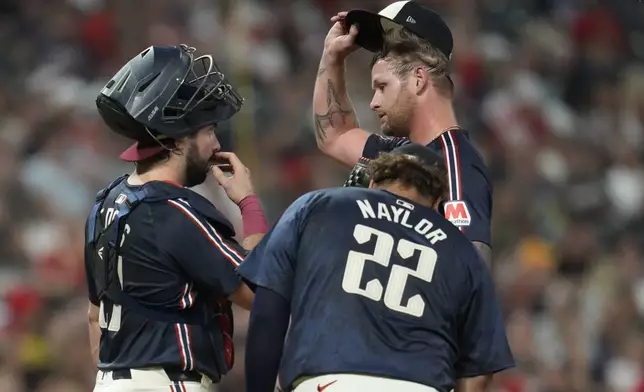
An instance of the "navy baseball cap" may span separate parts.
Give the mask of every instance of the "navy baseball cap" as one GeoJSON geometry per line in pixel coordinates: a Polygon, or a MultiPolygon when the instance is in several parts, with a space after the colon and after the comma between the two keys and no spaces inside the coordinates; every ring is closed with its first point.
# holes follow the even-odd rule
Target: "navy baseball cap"
{"type": "Polygon", "coordinates": [[[372,52],[378,52],[383,48],[385,32],[391,29],[404,27],[433,45],[450,60],[453,48],[453,37],[450,29],[438,13],[431,9],[412,0],[395,1],[383,9],[378,14],[365,10],[352,10],[347,14],[346,21],[349,25],[357,24],[359,30],[356,39],[356,44],[372,52]]]}

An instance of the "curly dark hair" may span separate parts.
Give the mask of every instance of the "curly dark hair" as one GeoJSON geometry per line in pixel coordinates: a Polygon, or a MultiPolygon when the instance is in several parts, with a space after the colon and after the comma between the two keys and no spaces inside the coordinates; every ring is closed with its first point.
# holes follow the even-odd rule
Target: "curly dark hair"
{"type": "Polygon", "coordinates": [[[448,193],[448,184],[447,173],[444,167],[437,165],[428,165],[424,163],[419,159],[413,156],[407,155],[381,154],[379,157],[369,162],[368,168],[371,179],[375,185],[386,185],[395,182],[400,183],[403,187],[416,190],[419,195],[434,202],[440,199],[445,199],[448,193]]]}
{"type": "Polygon", "coordinates": [[[418,66],[424,67],[431,76],[434,85],[437,91],[443,95],[448,97],[452,95],[454,87],[449,75],[449,59],[433,45],[426,40],[405,28],[399,28],[397,29],[390,29],[385,32],[384,39],[384,44],[382,50],[374,55],[371,62],[371,69],[380,60],[384,60],[390,63],[395,74],[398,78],[402,78],[418,66]]]}
{"type": "Polygon", "coordinates": [[[158,145],[160,143],[166,147],[167,149],[151,157],[144,160],[135,162],[135,169],[137,174],[140,175],[144,174],[156,167],[161,163],[168,161],[172,152],[175,148],[175,141],[172,139],[165,139],[160,141],[152,140],[144,142],[143,143],[139,142],[143,147],[152,146],[158,145]]]}

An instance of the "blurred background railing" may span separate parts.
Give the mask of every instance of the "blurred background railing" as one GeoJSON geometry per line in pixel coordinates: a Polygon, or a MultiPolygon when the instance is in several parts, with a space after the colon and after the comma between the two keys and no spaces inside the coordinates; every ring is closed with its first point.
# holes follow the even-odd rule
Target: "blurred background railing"
{"type": "MultiPolygon", "coordinates": [[[[644,4],[637,0],[438,0],[426,2],[446,15],[455,35],[454,77],[458,90],[456,105],[461,125],[470,130],[490,167],[495,186],[494,219],[495,276],[507,321],[508,333],[519,367],[498,377],[496,390],[506,392],[644,392],[644,259],[642,251],[644,232],[644,4]]],[[[332,13],[356,7],[379,10],[388,0],[3,0],[0,5],[0,332],[0,392],[77,392],[92,390],[93,375],[86,335],[86,301],[82,258],[83,222],[97,190],[130,167],[115,158],[127,142],[109,134],[97,117],[93,102],[97,92],[122,63],[150,44],[189,44],[214,55],[248,100],[238,118],[221,131],[227,149],[235,149],[250,166],[271,220],[278,216],[295,197],[311,189],[340,185],[347,171],[318,153],[309,126],[311,95],[317,64],[332,13]]],[[[364,129],[378,130],[378,123],[369,110],[370,91],[368,55],[362,52],[350,57],[347,73],[353,101],[364,129]]],[[[240,311],[237,326],[237,366],[218,390],[242,391],[245,313],[240,311]]],[[[215,200],[222,196],[211,182],[200,189],[215,200]]]]}

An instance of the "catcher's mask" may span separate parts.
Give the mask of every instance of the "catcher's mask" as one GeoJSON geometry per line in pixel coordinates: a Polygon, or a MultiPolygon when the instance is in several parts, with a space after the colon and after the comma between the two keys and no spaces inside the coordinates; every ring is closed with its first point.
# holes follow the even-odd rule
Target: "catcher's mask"
{"type": "Polygon", "coordinates": [[[96,101],[99,112],[105,122],[113,131],[131,139],[140,141],[149,140],[150,136],[159,139],[163,137],[177,139],[190,135],[203,127],[227,120],[240,110],[244,100],[231,85],[217,66],[211,55],[194,56],[195,49],[184,45],[178,46],[151,46],[133,58],[120,70],[114,76],[101,91],[96,101]]]}

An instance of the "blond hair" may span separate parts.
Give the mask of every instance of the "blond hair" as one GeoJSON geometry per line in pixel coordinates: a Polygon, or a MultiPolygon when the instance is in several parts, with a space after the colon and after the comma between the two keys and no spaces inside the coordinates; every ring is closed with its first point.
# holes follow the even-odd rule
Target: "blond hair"
{"type": "Polygon", "coordinates": [[[384,44],[382,50],[374,56],[371,63],[372,68],[378,60],[384,60],[389,62],[392,67],[395,74],[400,78],[406,75],[416,67],[421,66],[426,69],[431,76],[433,84],[438,92],[446,96],[451,96],[453,89],[453,84],[449,76],[449,59],[433,45],[424,39],[405,28],[393,28],[386,31],[384,38],[384,44]]]}

